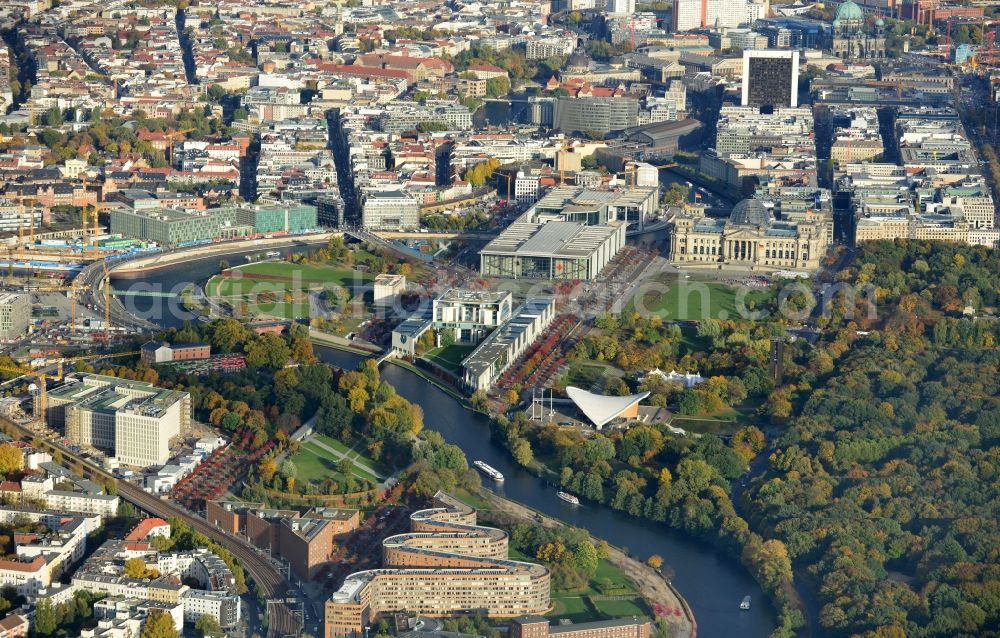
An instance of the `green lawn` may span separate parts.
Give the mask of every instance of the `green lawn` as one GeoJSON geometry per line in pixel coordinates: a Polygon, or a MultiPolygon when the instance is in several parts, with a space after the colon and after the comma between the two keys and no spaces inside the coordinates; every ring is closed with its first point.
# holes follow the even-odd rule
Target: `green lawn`
{"type": "Polygon", "coordinates": [[[599,611],[611,617],[636,616],[642,616],[651,617],[652,615],[645,602],[642,598],[638,596],[630,600],[594,600],[593,603],[599,611]]]}
{"type": "Polygon", "coordinates": [[[458,488],[452,492],[457,499],[480,512],[482,512],[490,509],[489,503],[475,495],[462,488],[458,488]]]}
{"type": "Polygon", "coordinates": [[[461,362],[474,350],[475,346],[467,345],[454,344],[447,346],[432,349],[424,353],[423,357],[452,372],[457,375],[461,375],[461,362]]]}
{"type": "MultiPolygon", "coordinates": [[[[372,471],[352,459],[353,465],[352,473],[357,477],[364,478],[377,483],[378,479],[372,471]]],[[[318,457],[327,458],[335,464],[339,463],[339,459],[336,459],[325,450],[319,446],[313,443],[305,442],[302,447],[309,450],[318,457]]]]}
{"type": "Polygon", "coordinates": [[[554,593],[551,598],[553,606],[552,610],[546,616],[553,619],[568,619],[576,623],[597,620],[594,613],[582,595],[576,594],[572,594],[558,595],[554,593]]]}
{"type": "MultiPolygon", "coordinates": [[[[553,589],[551,596],[554,608],[546,615],[551,618],[567,618],[575,622],[583,622],[601,619],[605,617],[616,617],[637,615],[651,617],[652,615],[642,598],[636,594],[634,587],[619,568],[607,560],[601,560],[594,576],[583,590],[565,591],[553,589]],[[625,600],[599,600],[601,594],[596,585],[606,579],[610,580],[614,589],[623,593],[614,595],[633,596],[625,600]],[[591,601],[597,612],[586,600],[591,597],[596,597],[591,601]]],[[[538,561],[511,547],[509,554],[510,559],[531,562],[538,561]]]]}
{"type": "Polygon", "coordinates": [[[328,436],[320,434],[316,434],[312,437],[321,441],[330,447],[342,453],[347,454],[351,452],[350,448],[338,440],[328,436]]]}
{"type": "Polygon", "coordinates": [[[676,415],[670,420],[670,425],[683,429],[689,432],[699,434],[730,435],[746,425],[759,425],[758,411],[761,401],[748,401],[736,407],[726,407],[717,413],[690,416],[676,415]]]}
{"type": "MultiPolygon", "coordinates": [[[[607,560],[601,560],[591,584],[601,581],[606,578],[608,579],[616,586],[633,590],[632,584],[625,576],[622,570],[607,560]]],[[[592,589],[591,593],[599,593],[592,589]]]]}
{"type": "Polygon", "coordinates": [[[641,307],[644,311],[655,314],[666,320],[701,320],[707,318],[712,318],[721,320],[738,318],[755,308],[763,307],[773,294],[768,290],[751,290],[740,295],[741,307],[737,309],[737,296],[740,291],[725,284],[695,280],[677,280],[666,282],[661,280],[660,287],[655,290],[640,290],[641,299],[633,298],[629,305],[633,308],[641,307]]]}
{"type": "Polygon", "coordinates": [[[223,297],[243,296],[252,294],[281,293],[293,290],[314,289],[330,283],[350,289],[366,284],[374,278],[371,274],[347,268],[328,265],[313,265],[295,264],[288,262],[259,262],[240,267],[234,271],[243,275],[216,276],[211,278],[206,287],[206,291],[210,296],[223,297]],[[253,275],[281,278],[273,280],[251,279],[253,275]]]}
{"type": "Polygon", "coordinates": [[[604,374],[606,366],[587,362],[574,361],[571,365],[567,375],[568,384],[581,388],[588,391],[594,384],[604,374]]]}
{"type": "MultiPolygon", "coordinates": [[[[339,459],[314,443],[304,442],[298,452],[290,459],[296,467],[298,481],[304,481],[321,482],[327,479],[332,479],[336,481],[343,481],[345,477],[338,469],[339,459]]],[[[352,469],[352,473],[356,478],[369,480],[373,483],[378,483],[377,477],[364,467],[355,462],[352,469]]]]}
{"type": "Polygon", "coordinates": [[[328,436],[320,434],[313,434],[313,438],[334,449],[346,455],[354,461],[356,467],[360,467],[369,473],[379,472],[384,473],[378,463],[366,456],[356,449],[349,448],[340,441],[328,436]]]}
{"type": "Polygon", "coordinates": [[[306,446],[302,446],[299,451],[291,459],[297,470],[296,477],[299,482],[321,482],[327,479],[342,481],[344,477],[337,469],[336,461],[328,456],[318,454],[306,446]]]}

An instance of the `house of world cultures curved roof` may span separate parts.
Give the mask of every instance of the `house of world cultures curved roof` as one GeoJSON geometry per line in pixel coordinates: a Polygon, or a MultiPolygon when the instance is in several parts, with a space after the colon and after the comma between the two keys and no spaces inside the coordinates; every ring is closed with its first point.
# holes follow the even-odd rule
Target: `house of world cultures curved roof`
{"type": "Polygon", "coordinates": [[[649,395],[649,391],[626,396],[608,396],[596,394],[569,385],[566,389],[566,394],[583,414],[599,429],[637,404],[649,395]]]}

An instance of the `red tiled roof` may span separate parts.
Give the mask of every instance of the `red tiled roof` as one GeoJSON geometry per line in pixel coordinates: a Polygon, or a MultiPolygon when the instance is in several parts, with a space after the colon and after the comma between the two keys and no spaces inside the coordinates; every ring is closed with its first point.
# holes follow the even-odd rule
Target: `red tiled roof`
{"type": "Polygon", "coordinates": [[[136,526],[125,538],[126,541],[137,541],[145,539],[150,533],[153,530],[160,527],[169,526],[168,522],[160,518],[148,518],[139,522],[136,526]]]}

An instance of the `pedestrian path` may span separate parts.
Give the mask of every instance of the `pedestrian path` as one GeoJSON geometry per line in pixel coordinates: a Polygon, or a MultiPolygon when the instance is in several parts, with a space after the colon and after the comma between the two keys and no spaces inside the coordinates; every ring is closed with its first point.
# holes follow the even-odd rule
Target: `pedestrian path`
{"type": "Polygon", "coordinates": [[[307,437],[306,442],[314,445],[329,453],[338,459],[348,458],[357,466],[368,472],[374,476],[380,481],[384,481],[386,477],[371,466],[359,460],[359,454],[351,449],[346,454],[330,446],[316,437],[307,437]]]}

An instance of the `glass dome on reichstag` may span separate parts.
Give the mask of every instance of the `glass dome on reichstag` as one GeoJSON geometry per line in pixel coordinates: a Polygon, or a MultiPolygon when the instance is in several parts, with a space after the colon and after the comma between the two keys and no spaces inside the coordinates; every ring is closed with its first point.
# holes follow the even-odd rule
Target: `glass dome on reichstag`
{"type": "Polygon", "coordinates": [[[773,223],[774,219],[769,209],[756,199],[746,199],[739,202],[733,209],[730,216],[730,222],[735,225],[759,227],[768,227],[773,223]]]}

